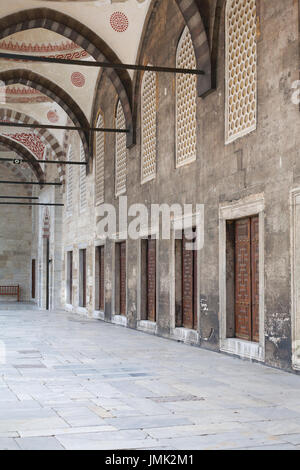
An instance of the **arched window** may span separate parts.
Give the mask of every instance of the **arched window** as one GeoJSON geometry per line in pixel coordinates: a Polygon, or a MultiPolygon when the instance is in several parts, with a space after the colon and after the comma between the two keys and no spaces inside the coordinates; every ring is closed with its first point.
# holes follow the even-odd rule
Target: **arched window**
{"type": "MultiPolygon", "coordinates": [[[[115,136],[115,194],[117,197],[126,192],[127,165],[127,158],[126,137],[126,133],[116,133],[115,136]]],[[[121,129],[126,129],[126,124],[125,117],[122,105],[120,100],[118,100],[116,111],[116,116],[115,120],[116,128],[121,129]]]]}
{"type": "MultiPolygon", "coordinates": [[[[72,214],[73,202],[73,165],[67,165],[67,169],[66,174],[67,172],[66,189],[66,210],[68,214],[72,214]]],[[[73,153],[72,146],[69,146],[68,152],[67,161],[73,161],[73,153]]]]}
{"type": "MultiPolygon", "coordinates": [[[[86,176],[86,166],[84,165],[80,165],[80,179],[79,183],[80,193],[80,211],[84,211],[86,209],[87,205],[87,197],[86,176]]],[[[82,142],[80,142],[80,160],[81,162],[85,162],[85,155],[84,148],[82,142]]]]}
{"type": "Polygon", "coordinates": [[[143,77],[141,95],[141,164],[141,179],[142,183],[146,182],[156,177],[156,133],[157,129],[156,120],[157,85],[157,75],[153,72],[145,72],[143,77]]]}
{"type": "MultiPolygon", "coordinates": [[[[196,160],[196,110],[197,88],[197,79],[195,75],[181,74],[177,74],[176,77],[176,168],[196,160]]],[[[191,35],[187,26],[184,30],[178,45],[176,59],[176,68],[185,68],[196,69],[196,59],[191,35]]]]}
{"type": "MultiPolygon", "coordinates": [[[[105,137],[104,132],[96,132],[96,147],[95,170],[95,200],[96,204],[100,204],[104,203],[104,161],[105,141],[105,137]]],[[[104,120],[102,114],[100,114],[97,123],[97,128],[104,128],[104,120]]]]}
{"type": "Polygon", "coordinates": [[[256,27],[256,0],[228,0],[226,7],[226,111],[225,138],[228,143],[256,129],[257,83],[257,53],[256,36],[257,32],[256,27]]]}

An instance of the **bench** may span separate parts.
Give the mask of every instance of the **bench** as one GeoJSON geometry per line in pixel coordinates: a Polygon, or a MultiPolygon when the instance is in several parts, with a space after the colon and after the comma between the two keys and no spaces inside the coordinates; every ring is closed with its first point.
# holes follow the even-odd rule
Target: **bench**
{"type": "Polygon", "coordinates": [[[20,289],[19,285],[15,286],[1,286],[0,284],[0,295],[7,296],[17,296],[18,303],[20,300],[20,289]]]}

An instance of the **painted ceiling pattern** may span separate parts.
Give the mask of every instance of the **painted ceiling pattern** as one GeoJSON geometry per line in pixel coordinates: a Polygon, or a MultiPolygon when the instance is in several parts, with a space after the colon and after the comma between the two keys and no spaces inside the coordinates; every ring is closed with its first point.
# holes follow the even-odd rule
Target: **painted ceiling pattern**
{"type": "MultiPolygon", "coordinates": [[[[123,62],[135,63],[139,41],[150,0],[46,0],[14,0],[10,2],[0,2],[0,17],[20,11],[32,8],[45,7],[62,12],[82,23],[92,30],[102,38],[123,62]]],[[[90,54],[71,40],[52,31],[39,28],[19,32],[0,40],[0,51],[65,59],[93,60],[90,54]]],[[[37,90],[20,84],[16,84],[3,87],[0,82],[0,107],[8,106],[12,109],[28,112],[32,103],[31,111],[40,122],[53,124],[62,123],[60,106],[55,106],[53,100],[37,90]]],[[[85,67],[62,66],[61,73],[55,75],[54,71],[49,72],[49,79],[65,90],[84,109],[81,96],[90,97],[92,102],[97,76],[91,68],[87,74],[85,67]]],[[[5,129],[3,134],[26,147],[38,159],[43,159],[46,154],[47,146],[37,133],[26,130],[24,132],[12,130],[12,133],[5,129]]],[[[64,138],[57,130],[51,132],[59,140],[64,138]]],[[[87,105],[84,111],[88,117],[90,111],[87,105]]],[[[45,65],[41,68],[41,74],[45,74],[46,70],[45,65]]],[[[18,61],[16,67],[23,66],[23,61],[18,61]]],[[[34,66],[33,71],[39,72],[38,67],[34,66]]],[[[7,67],[12,68],[8,60],[7,67]]],[[[4,69],[7,65],[3,63],[4,69]]]]}
{"type": "Polygon", "coordinates": [[[46,146],[44,144],[39,136],[33,133],[29,132],[19,132],[15,133],[5,133],[1,134],[21,144],[31,151],[32,154],[38,159],[43,159],[46,146]]]}

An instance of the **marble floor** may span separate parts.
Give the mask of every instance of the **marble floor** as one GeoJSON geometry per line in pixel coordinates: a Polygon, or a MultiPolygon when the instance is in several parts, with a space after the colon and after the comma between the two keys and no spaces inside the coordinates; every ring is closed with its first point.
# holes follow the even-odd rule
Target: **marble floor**
{"type": "Polygon", "coordinates": [[[60,311],[47,312],[34,309],[29,305],[21,306],[0,304],[0,449],[28,449],[32,450],[61,449],[95,450],[128,449],[184,450],[207,449],[300,449],[300,377],[260,365],[192,347],[132,330],[60,311]]]}

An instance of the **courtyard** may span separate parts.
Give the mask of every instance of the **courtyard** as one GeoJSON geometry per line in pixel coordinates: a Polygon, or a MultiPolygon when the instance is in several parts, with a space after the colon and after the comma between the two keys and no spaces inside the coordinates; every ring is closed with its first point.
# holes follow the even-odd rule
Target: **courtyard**
{"type": "Polygon", "coordinates": [[[250,449],[300,449],[300,402],[299,397],[300,377],[286,372],[180,343],[63,311],[45,312],[27,304],[2,304],[0,308],[0,337],[3,352],[0,367],[0,449],[22,450],[88,450],[135,449],[139,450],[250,449]]]}

